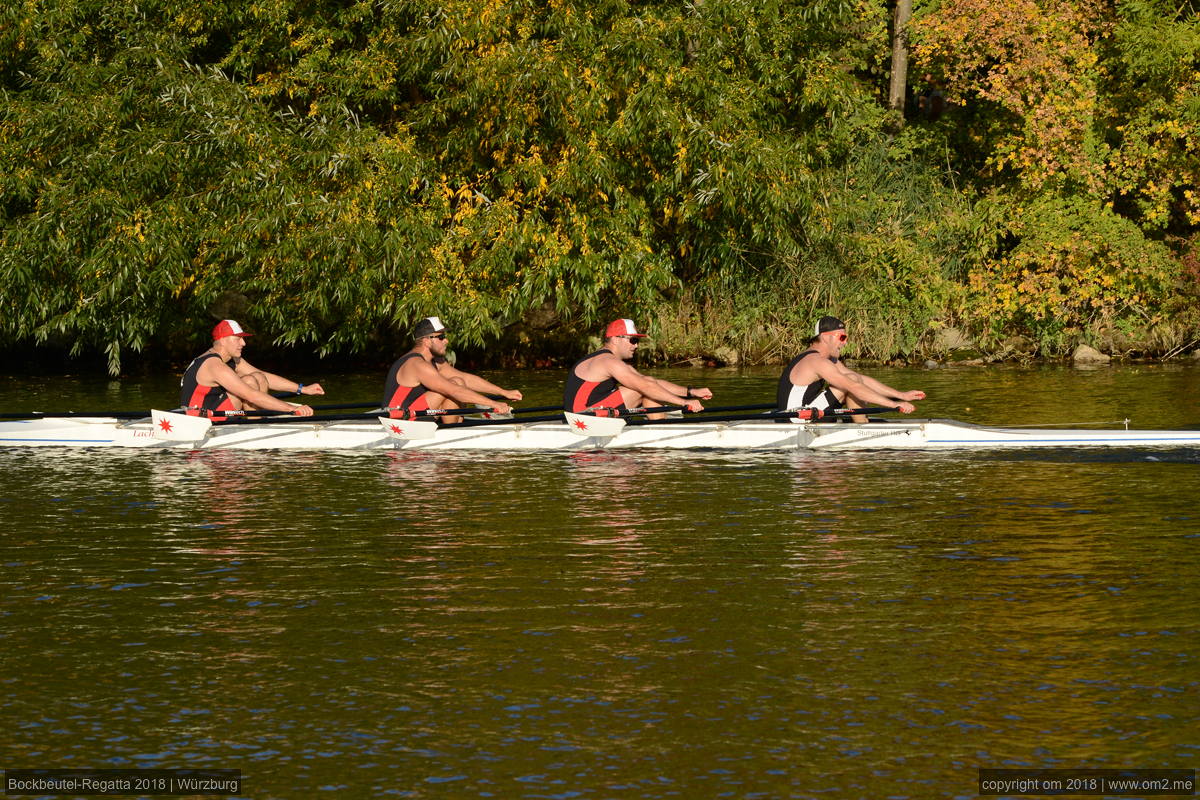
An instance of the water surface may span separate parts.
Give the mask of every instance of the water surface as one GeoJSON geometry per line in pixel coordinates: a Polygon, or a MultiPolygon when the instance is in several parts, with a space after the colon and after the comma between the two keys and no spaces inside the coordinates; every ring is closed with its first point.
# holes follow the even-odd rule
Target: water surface
{"type": "MultiPolygon", "coordinates": [[[[979,766],[1193,767],[1200,747],[1197,669],[1200,453],[1192,451],[1036,451],[1000,453],[574,453],[570,454],[165,452],[0,449],[2,546],[0,760],[7,767],[212,767],[242,769],[247,797],[878,798],[974,797],[979,766]]],[[[929,391],[922,414],[1004,424],[1130,420],[1135,427],[1195,427],[1200,421],[1200,369],[1124,365],[1093,371],[1051,368],[877,370],[888,383],[929,391]]],[[[71,388],[11,378],[0,393],[3,409],[61,407],[137,408],[172,400],[176,377],[134,384],[81,380],[71,388]]],[[[721,403],[755,402],[774,394],[773,371],[678,371],[671,379],[713,387],[721,403]]],[[[375,376],[322,376],[332,400],[375,399],[375,376]]],[[[555,401],[558,375],[534,372],[501,376],[526,390],[527,405],[555,401]]]]}

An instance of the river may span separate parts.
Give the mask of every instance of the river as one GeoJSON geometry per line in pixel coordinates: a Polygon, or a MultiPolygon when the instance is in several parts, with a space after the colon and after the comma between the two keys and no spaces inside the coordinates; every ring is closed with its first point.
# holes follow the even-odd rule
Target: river
{"type": "MultiPolygon", "coordinates": [[[[567,454],[170,452],[5,449],[0,452],[2,552],[0,766],[8,768],[222,768],[242,770],[244,797],[559,798],[974,798],[979,767],[1194,767],[1200,754],[1200,601],[1200,451],[1041,451],[990,453],[790,453],[588,452],[567,454]]],[[[920,413],[999,425],[1130,420],[1133,427],[1200,426],[1200,367],[1138,364],[1084,370],[1053,366],[874,370],[888,384],[928,391],[920,413]]],[[[132,409],[173,404],[178,378],[139,381],[7,379],[0,391],[0,409],[132,409]]],[[[713,388],[717,405],[771,400],[775,370],[667,370],[673,380],[713,388]]],[[[488,376],[525,390],[527,406],[557,402],[560,376],[547,371],[488,376]]],[[[381,376],[321,375],[329,402],[376,399],[381,376]]]]}

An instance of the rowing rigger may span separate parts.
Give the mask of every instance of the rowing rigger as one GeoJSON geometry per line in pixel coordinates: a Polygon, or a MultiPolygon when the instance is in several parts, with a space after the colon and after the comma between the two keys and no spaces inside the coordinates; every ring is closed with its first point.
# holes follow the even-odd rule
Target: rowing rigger
{"type": "MultiPolygon", "coordinates": [[[[111,416],[42,418],[0,422],[0,447],[126,447],[159,449],[436,450],[583,450],[587,449],[846,450],[914,450],[1115,447],[1159,448],[1200,447],[1200,430],[1112,430],[989,427],[950,420],[874,420],[865,423],[812,421],[798,411],[657,420],[610,418],[581,414],[467,420],[444,427],[429,419],[408,420],[359,415],[298,418],[284,417],[216,424],[206,418],[156,411],[150,417],[133,420],[111,416]]],[[[856,413],[874,413],[888,409],[865,409],[856,413]]]]}

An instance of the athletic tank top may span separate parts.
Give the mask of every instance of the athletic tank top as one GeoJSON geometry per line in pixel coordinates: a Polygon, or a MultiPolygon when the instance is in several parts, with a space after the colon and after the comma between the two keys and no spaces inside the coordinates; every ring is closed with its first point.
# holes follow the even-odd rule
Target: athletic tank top
{"type": "MultiPolygon", "coordinates": [[[[817,350],[809,349],[800,354],[785,367],[779,380],[777,392],[777,409],[782,411],[798,408],[812,408],[821,409],[836,408],[839,403],[836,397],[829,389],[825,380],[819,377],[810,384],[793,384],[790,378],[791,371],[802,359],[812,354],[816,354],[817,350]]],[[[798,423],[803,421],[797,418],[780,421],[798,423]]],[[[830,362],[837,363],[838,359],[834,357],[829,357],[830,362]]]]}
{"type": "Polygon", "coordinates": [[[234,406],[225,389],[220,386],[211,387],[200,385],[197,380],[197,375],[201,366],[210,358],[221,359],[217,353],[205,353],[193,360],[185,372],[181,380],[180,404],[189,416],[211,416],[213,412],[220,411],[233,410],[234,406]]]}
{"type": "Polygon", "coordinates": [[[424,385],[420,384],[410,387],[400,385],[398,381],[399,372],[405,363],[414,358],[422,358],[421,353],[411,352],[396,360],[391,367],[385,383],[385,387],[383,399],[381,406],[389,412],[389,416],[393,418],[400,418],[404,416],[403,411],[421,411],[429,409],[428,400],[425,396],[428,390],[424,385]]]}
{"type": "Polygon", "coordinates": [[[605,348],[587,356],[575,363],[569,371],[564,390],[563,408],[568,411],[577,412],[600,407],[624,410],[625,407],[618,383],[614,378],[610,377],[598,382],[583,380],[577,373],[577,369],[587,361],[603,354],[612,354],[610,350],[605,348]]]}

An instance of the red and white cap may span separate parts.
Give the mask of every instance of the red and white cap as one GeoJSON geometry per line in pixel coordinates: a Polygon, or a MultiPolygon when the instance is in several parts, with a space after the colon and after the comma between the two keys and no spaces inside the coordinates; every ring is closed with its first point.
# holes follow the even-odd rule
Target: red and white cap
{"type": "Polygon", "coordinates": [[[605,331],[605,338],[609,338],[619,336],[624,336],[636,338],[642,338],[648,335],[637,331],[634,322],[630,319],[618,319],[610,322],[605,331]]]}
{"type": "Polygon", "coordinates": [[[237,321],[231,320],[221,320],[214,328],[212,332],[212,337],[214,341],[221,339],[228,336],[237,336],[243,338],[254,335],[244,331],[237,321]]]}

